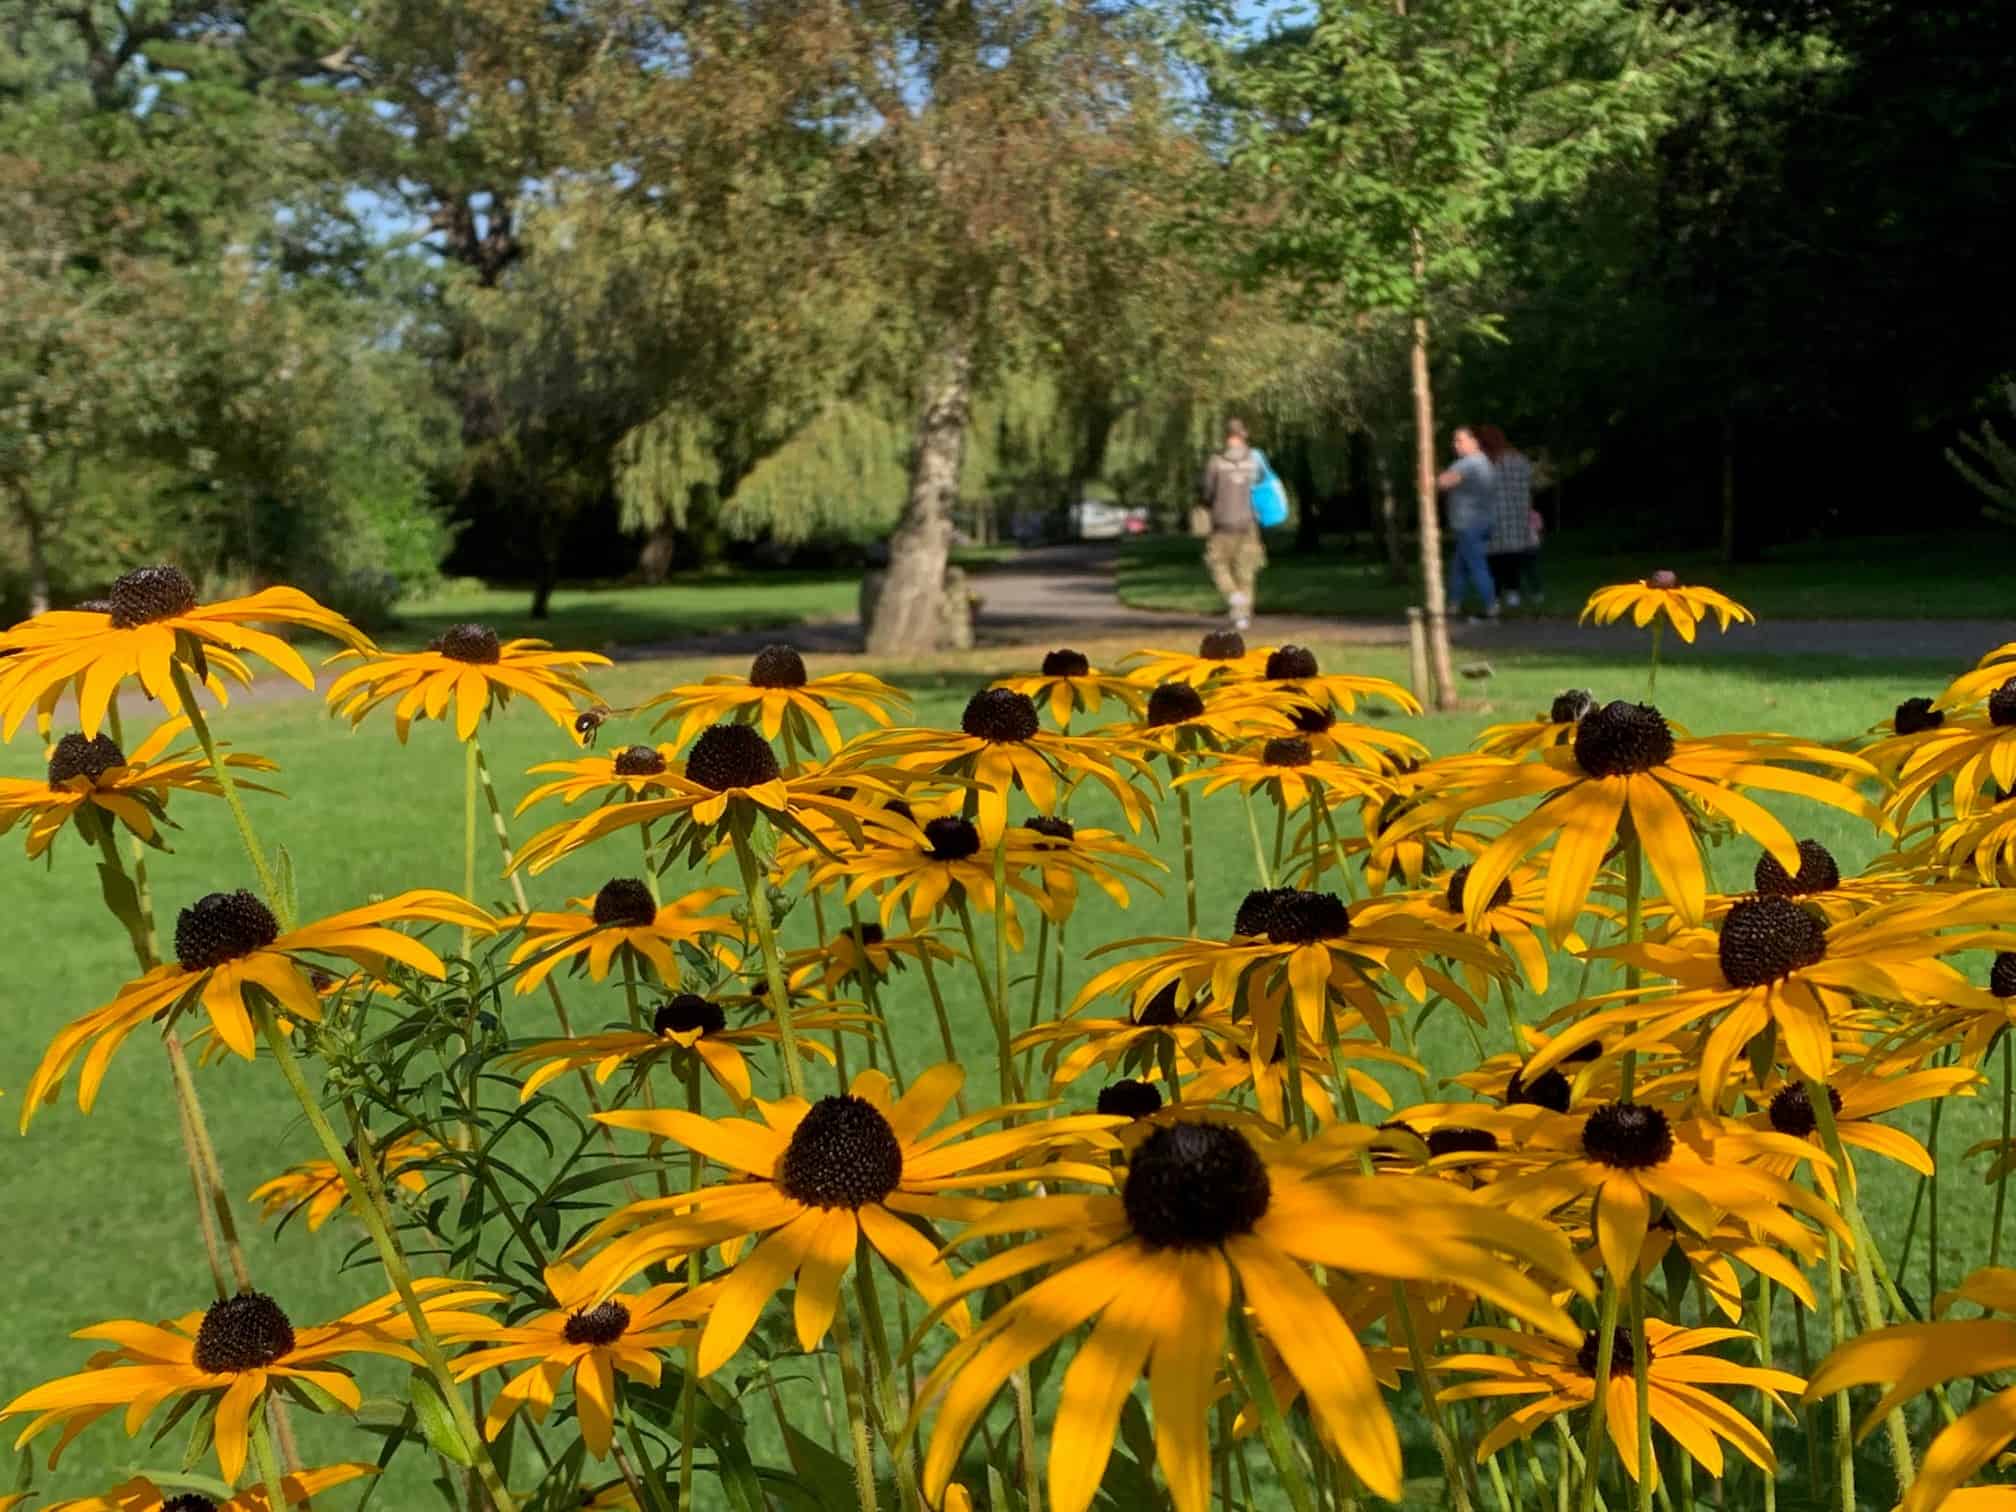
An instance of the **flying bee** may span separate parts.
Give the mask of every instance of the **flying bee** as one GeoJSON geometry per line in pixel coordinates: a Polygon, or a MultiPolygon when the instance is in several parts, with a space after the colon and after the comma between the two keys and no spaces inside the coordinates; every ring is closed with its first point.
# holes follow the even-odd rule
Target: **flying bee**
{"type": "Polygon", "coordinates": [[[613,718],[619,718],[642,712],[643,704],[621,708],[612,708],[605,704],[597,704],[581,712],[573,722],[573,730],[578,742],[585,747],[593,748],[603,724],[613,718]]]}

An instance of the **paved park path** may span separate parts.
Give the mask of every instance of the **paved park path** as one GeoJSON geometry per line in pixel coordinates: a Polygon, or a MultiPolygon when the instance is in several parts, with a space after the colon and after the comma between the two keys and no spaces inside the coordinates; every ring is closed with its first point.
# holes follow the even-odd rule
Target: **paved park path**
{"type": "MultiPolygon", "coordinates": [[[[1034,549],[1001,566],[968,573],[969,584],[983,599],[976,617],[976,639],[981,646],[1050,648],[1082,641],[1128,639],[1141,646],[1180,646],[1205,630],[1223,627],[1223,618],[1139,609],[1120,602],[1113,578],[1121,553],[1117,543],[1080,543],[1034,549]]],[[[1771,620],[1733,630],[1723,644],[1733,653],[1772,655],[1829,655],[1873,659],[1924,659],[1969,666],[1988,650],[2016,639],[2016,616],[2005,620],[1771,620]]],[[[615,653],[621,659],[745,654],[783,637],[804,650],[831,653],[859,652],[860,628],[852,620],[809,623],[790,631],[731,632],[627,647],[615,653]]],[[[1566,617],[1452,625],[1452,638],[1462,654],[1474,657],[1494,650],[1585,651],[1592,649],[1589,630],[1566,617]]],[[[1403,621],[1344,616],[1271,615],[1263,612],[1254,629],[1270,643],[1307,639],[1370,645],[1404,645],[1408,634],[1403,621]]]]}

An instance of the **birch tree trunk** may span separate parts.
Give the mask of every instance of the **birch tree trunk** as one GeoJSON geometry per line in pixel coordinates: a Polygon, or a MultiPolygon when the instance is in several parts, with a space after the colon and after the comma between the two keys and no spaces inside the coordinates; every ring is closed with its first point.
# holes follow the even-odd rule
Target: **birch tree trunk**
{"type": "Polygon", "coordinates": [[[1446,601],[1439,525],[1434,404],[1430,381],[1428,324],[1424,315],[1414,318],[1411,358],[1411,377],[1416,429],[1416,478],[1423,593],[1436,709],[1453,708],[1456,698],[1445,610],[1446,601]]]}
{"type": "Polygon", "coordinates": [[[906,508],[890,541],[890,563],[872,623],[865,627],[866,650],[877,655],[927,654],[939,648],[943,623],[941,599],[953,528],[952,509],[957,496],[970,410],[971,358],[964,341],[951,345],[941,356],[938,373],[919,414],[906,508]]]}

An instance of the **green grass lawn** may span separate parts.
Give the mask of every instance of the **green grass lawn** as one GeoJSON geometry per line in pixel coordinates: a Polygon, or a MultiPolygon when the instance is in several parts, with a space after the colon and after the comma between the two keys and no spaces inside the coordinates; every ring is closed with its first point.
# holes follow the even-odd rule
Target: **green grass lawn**
{"type": "MultiPolygon", "coordinates": [[[[82,1117],[67,1094],[13,1147],[7,1203],[12,1283],[0,1293],[0,1398],[79,1365],[87,1350],[64,1335],[103,1318],[168,1316],[201,1305],[209,1294],[161,1056],[142,1032],[118,1055],[94,1113],[82,1117]]],[[[250,796],[252,814],[267,842],[287,845],[297,869],[306,919],[409,886],[459,887],[462,855],[461,757],[440,726],[421,726],[403,749],[382,716],[354,733],[330,722],[314,699],[278,695],[242,700],[215,720],[221,736],[280,761],[286,798],[250,796]]],[[[22,1085],[57,1028],[110,997],[132,971],[123,936],[101,909],[88,855],[67,835],[48,870],[13,853],[0,868],[0,915],[11,919],[9,1031],[0,1041],[0,1086],[11,1127],[22,1085]]],[[[1943,668],[1862,661],[1703,659],[1666,670],[1659,689],[1667,712],[1698,732],[1769,728],[1830,740],[1854,736],[1908,695],[1930,691],[1943,668]]],[[[270,1065],[229,1061],[200,1074],[228,1178],[238,1193],[313,1152],[312,1139],[270,1065]]],[[[1458,748],[1485,722],[1529,715],[1565,686],[1590,686],[1600,698],[1640,691],[1639,666],[1600,658],[1514,654],[1498,657],[1492,706],[1403,722],[1438,752],[1458,748]]],[[[373,1268],[343,1274],[347,1219],[312,1238],[297,1224],[276,1241],[244,1215],[255,1271],[298,1321],[319,1321],[382,1290],[373,1268]]],[[[155,859],[152,881],[164,922],[201,893],[254,884],[221,803],[180,798],[174,854],[155,859]]],[[[1237,801],[1223,796],[1198,811],[1203,929],[1222,933],[1253,878],[1246,830],[1237,801]]],[[[1126,910],[1089,887],[1069,931],[1073,988],[1087,973],[1083,951],[1116,938],[1182,930],[1181,893],[1137,893],[1126,910]]],[[[142,1465],[174,1466],[181,1437],[152,1449],[105,1422],[72,1447],[54,1484],[77,1494],[142,1465]]],[[[570,754],[568,740],[529,708],[513,707],[485,737],[508,804],[526,791],[525,765],[570,754]]],[[[1988,1224],[1985,1196],[1955,1161],[1942,1243],[1948,1277],[1983,1261],[1988,1224]]],[[[900,979],[887,1004],[897,1044],[913,1069],[939,1057],[927,1001],[914,971],[900,979]]],[[[575,857],[536,882],[535,903],[581,893],[634,866],[634,848],[575,857]]],[[[1796,832],[1824,840],[1848,867],[1874,853],[1874,838],[1834,811],[1787,800],[1796,832]]],[[[970,981],[953,992],[970,1084],[986,1097],[996,1074],[983,1014],[970,981]]],[[[1893,1256],[1912,1191],[1887,1164],[1870,1161],[1866,1201],[1893,1256]]],[[[921,722],[951,724],[981,676],[963,673],[910,678],[921,722]]],[[[597,685],[618,706],[685,675],[677,665],[638,662],[607,671],[597,685]]],[[[1473,1058],[1468,1037],[1446,1013],[1428,1022],[1422,1048],[1440,1077],[1473,1058]]],[[[1948,1153],[1992,1133],[1989,1104],[1959,1102],[1947,1114],[1948,1153]]],[[[622,1016],[620,990],[568,987],[578,1025],[595,1026],[622,1016]]],[[[370,1454],[353,1433],[311,1419],[303,1435],[310,1454],[370,1454]]],[[[1744,886],[1756,850],[1736,842],[1712,857],[1723,886],[1744,886]]],[[[513,1033],[543,1035],[552,1023],[544,997],[513,999],[513,1033]]],[[[0,771],[17,776],[38,771],[36,743],[26,735],[0,753],[0,771]]],[[[1435,1505],[1433,1450],[1413,1431],[1409,1468],[1424,1478],[1423,1505],[1435,1505]]],[[[1360,652],[1350,665],[1387,676],[1405,676],[1398,655],[1360,652]]],[[[417,1507],[428,1494],[403,1480],[378,1505],[417,1507]]],[[[1113,819],[1100,796],[1089,794],[1073,813],[1080,822],[1113,819]]],[[[788,942],[810,940],[810,909],[796,907],[787,922],[788,942]]],[[[1562,998],[1565,988],[1521,1008],[1531,1019],[1562,998]]],[[[1149,845],[1174,861],[1175,826],[1149,845]]],[[[488,871],[479,894],[494,905],[503,890],[488,871]]],[[[1403,1105],[1420,1094],[1404,1077],[1392,1089],[1403,1105]]],[[[809,1394],[793,1402],[809,1422],[820,1410],[809,1394]]],[[[607,731],[604,744],[642,733],[641,726],[607,731]]],[[[1923,1237],[1910,1278],[1922,1292],[1923,1237]]],[[[1073,1104],[1097,1092],[1091,1081],[1072,1090],[1073,1104]]],[[[1018,1020],[1028,1012],[1024,985],[1013,1007],[1018,1020]]],[[[1901,1120],[1922,1132],[1922,1111],[1901,1120]]],[[[128,698],[128,721],[147,726],[128,698]]]]}
{"type": "MultiPolygon", "coordinates": [[[[1803,542],[1774,548],[1765,562],[1725,566],[1713,551],[1630,551],[1612,531],[1573,531],[1549,538],[1542,553],[1547,602],[1518,612],[1573,617],[1594,587],[1670,568],[1687,581],[1716,586],[1764,617],[1874,619],[2008,618],[2012,611],[2007,589],[1979,564],[2005,556],[2013,542],[2009,531],[1957,529],[1932,534],[1803,542]]],[[[1351,550],[1335,544],[1316,554],[1297,553],[1290,535],[1270,541],[1270,565],[1261,580],[1259,598],[1266,611],[1396,618],[1421,598],[1413,583],[1393,584],[1375,547],[1361,538],[1351,550]]],[[[1129,542],[1117,579],[1121,601],[1148,609],[1216,614],[1222,605],[1198,561],[1198,544],[1190,539],[1162,537],[1129,542]]]]}

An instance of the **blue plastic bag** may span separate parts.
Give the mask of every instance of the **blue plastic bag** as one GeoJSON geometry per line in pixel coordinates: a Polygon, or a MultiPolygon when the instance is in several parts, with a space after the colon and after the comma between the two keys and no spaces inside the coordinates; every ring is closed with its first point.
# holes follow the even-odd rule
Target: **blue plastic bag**
{"type": "Polygon", "coordinates": [[[1285,524],[1288,518],[1288,501],[1284,485],[1262,452],[1256,448],[1253,453],[1261,474],[1251,490],[1252,507],[1258,525],[1264,529],[1271,529],[1285,524]]]}

